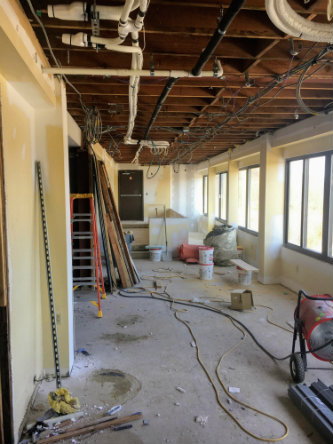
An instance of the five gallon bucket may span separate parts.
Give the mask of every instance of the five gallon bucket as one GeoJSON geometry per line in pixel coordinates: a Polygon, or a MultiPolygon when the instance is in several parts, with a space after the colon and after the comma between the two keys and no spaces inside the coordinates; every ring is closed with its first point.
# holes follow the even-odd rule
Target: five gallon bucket
{"type": "Polygon", "coordinates": [[[213,257],[214,247],[204,246],[200,246],[198,247],[199,253],[199,263],[202,264],[213,264],[213,257]]]}
{"type": "Polygon", "coordinates": [[[163,248],[150,248],[150,257],[151,261],[155,262],[159,262],[161,261],[162,249],[163,248]]]}
{"type": "Polygon", "coordinates": [[[213,270],[214,264],[199,264],[199,275],[200,279],[205,280],[211,280],[213,277],[213,270]]]}
{"type": "Polygon", "coordinates": [[[245,286],[247,285],[251,285],[252,281],[252,271],[246,271],[241,269],[237,269],[238,275],[238,282],[241,284],[245,286]]]}

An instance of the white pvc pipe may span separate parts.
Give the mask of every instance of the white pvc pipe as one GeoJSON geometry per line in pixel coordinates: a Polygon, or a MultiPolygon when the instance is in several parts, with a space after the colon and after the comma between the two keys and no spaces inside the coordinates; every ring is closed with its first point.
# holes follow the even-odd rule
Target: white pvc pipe
{"type": "MultiPolygon", "coordinates": [[[[47,10],[49,18],[57,18],[62,20],[66,20],[85,21],[89,20],[86,13],[87,2],[74,2],[67,5],[66,4],[56,5],[48,5],[47,10]]],[[[124,6],[110,6],[96,5],[96,11],[99,12],[99,18],[102,20],[110,20],[117,21],[121,18],[123,11],[124,6]]],[[[130,12],[138,8],[140,4],[140,0],[131,1],[131,6],[130,10],[127,15],[128,18],[129,12],[130,12]]]]}
{"type": "Polygon", "coordinates": [[[287,0],[265,0],[266,10],[269,17],[276,27],[285,33],[293,37],[298,37],[307,40],[317,42],[333,43],[333,28],[332,24],[324,24],[312,22],[302,17],[291,8],[287,0]]]}
{"type": "Polygon", "coordinates": [[[53,67],[51,68],[43,68],[43,72],[48,74],[61,75],[85,75],[104,76],[127,77],[131,76],[148,77],[154,76],[155,77],[177,77],[181,78],[196,77],[221,77],[224,71],[216,73],[213,71],[202,71],[199,76],[193,76],[192,71],[180,70],[156,70],[152,73],[150,70],[144,69],[118,69],[114,68],[112,69],[92,68],[60,67],[53,67]]]}
{"type": "MultiPolygon", "coordinates": [[[[110,39],[103,38],[95,36],[91,36],[90,41],[95,48],[97,44],[105,45],[106,49],[118,52],[129,53],[143,53],[139,47],[123,46],[118,46],[122,41],[120,38],[110,39]]],[[[62,34],[62,43],[72,45],[74,46],[87,47],[89,46],[89,42],[88,35],[81,32],[74,35],[68,34],[62,34]]]]}
{"type": "Polygon", "coordinates": [[[133,6],[134,0],[126,0],[124,5],[122,9],[122,14],[121,12],[120,20],[123,22],[127,22],[127,21],[129,17],[130,12],[133,10],[133,6]]]}

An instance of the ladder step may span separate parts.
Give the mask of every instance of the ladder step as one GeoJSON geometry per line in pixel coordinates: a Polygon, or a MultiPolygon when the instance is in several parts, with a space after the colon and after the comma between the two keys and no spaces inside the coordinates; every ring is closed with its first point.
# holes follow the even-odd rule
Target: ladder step
{"type": "Polygon", "coordinates": [[[91,216],[91,213],[73,213],[73,217],[80,216],[91,216]]]}
{"type": "Polygon", "coordinates": [[[91,236],[83,236],[75,235],[71,238],[74,239],[93,239],[93,238],[92,234],[91,236]]]}
{"type": "Polygon", "coordinates": [[[88,281],[92,281],[96,282],[95,278],[93,277],[73,277],[73,282],[79,282],[88,281]]]}
{"type": "Polygon", "coordinates": [[[73,234],[74,235],[78,234],[83,235],[91,235],[94,233],[91,231],[73,231],[72,235],[73,234]]]}
{"type": "Polygon", "coordinates": [[[72,251],[76,253],[77,252],[92,252],[94,251],[93,247],[92,249],[73,249],[72,251]]]}
{"type": "Polygon", "coordinates": [[[91,269],[95,269],[95,266],[73,266],[72,268],[73,270],[77,270],[81,269],[82,270],[87,269],[85,270],[91,269]]]}
{"type": "Polygon", "coordinates": [[[94,282],[76,282],[78,283],[73,283],[73,286],[94,286],[97,284],[94,282]]]}
{"type": "Polygon", "coordinates": [[[85,222],[91,222],[91,219],[72,219],[72,223],[85,222]]]}
{"type": "Polygon", "coordinates": [[[75,260],[87,260],[89,259],[94,260],[94,256],[73,256],[72,259],[75,260]]]}

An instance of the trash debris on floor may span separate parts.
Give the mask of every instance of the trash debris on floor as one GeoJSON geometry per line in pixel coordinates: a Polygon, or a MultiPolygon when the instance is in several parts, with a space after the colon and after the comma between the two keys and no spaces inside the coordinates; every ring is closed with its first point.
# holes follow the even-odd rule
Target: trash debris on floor
{"type": "Polygon", "coordinates": [[[55,424],[53,428],[49,428],[48,425],[44,426],[41,424],[37,424],[34,426],[34,430],[41,429],[39,433],[32,438],[32,442],[36,442],[36,438],[39,434],[40,439],[38,441],[39,444],[47,444],[72,438],[90,433],[94,433],[108,428],[113,431],[119,431],[128,429],[133,427],[133,425],[129,423],[142,418],[142,412],[137,412],[120,418],[116,417],[111,418],[107,415],[84,424],[67,427],[67,420],[60,422],[60,418],[57,418],[59,422],[55,424]],[[41,437],[42,432],[44,436],[41,437]]]}

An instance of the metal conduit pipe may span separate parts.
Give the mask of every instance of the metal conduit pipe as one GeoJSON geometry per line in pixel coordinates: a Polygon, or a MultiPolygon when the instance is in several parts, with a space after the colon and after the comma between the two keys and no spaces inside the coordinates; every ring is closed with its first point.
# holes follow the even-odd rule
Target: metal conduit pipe
{"type": "MultiPolygon", "coordinates": [[[[224,16],[220,22],[218,27],[210,41],[198,60],[191,72],[193,76],[200,76],[202,69],[222,39],[231,23],[245,2],[247,0],[233,0],[224,16]]],[[[156,105],[144,135],[144,139],[147,139],[150,130],[162,106],[173,86],[177,81],[179,77],[170,77],[161,94],[156,105]]]]}
{"type": "Polygon", "coordinates": [[[196,64],[192,70],[192,74],[195,76],[198,76],[206,63],[212,55],[217,47],[220,43],[226,33],[228,28],[244,4],[246,0],[233,0],[226,12],[223,16],[217,28],[205,49],[201,54],[196,64]]]}
{"type": "Polygon", "coordinates": [[[175,83],[177,82],[179,78],[177,77],[170,77],[167,82],[159,98],[152,115],[148,125],[145,131],[144,138],[145,139],[149,138],[148,137],[149,132],[156,119],[159,112],[163,104],[170,92],[175,83]]]}

